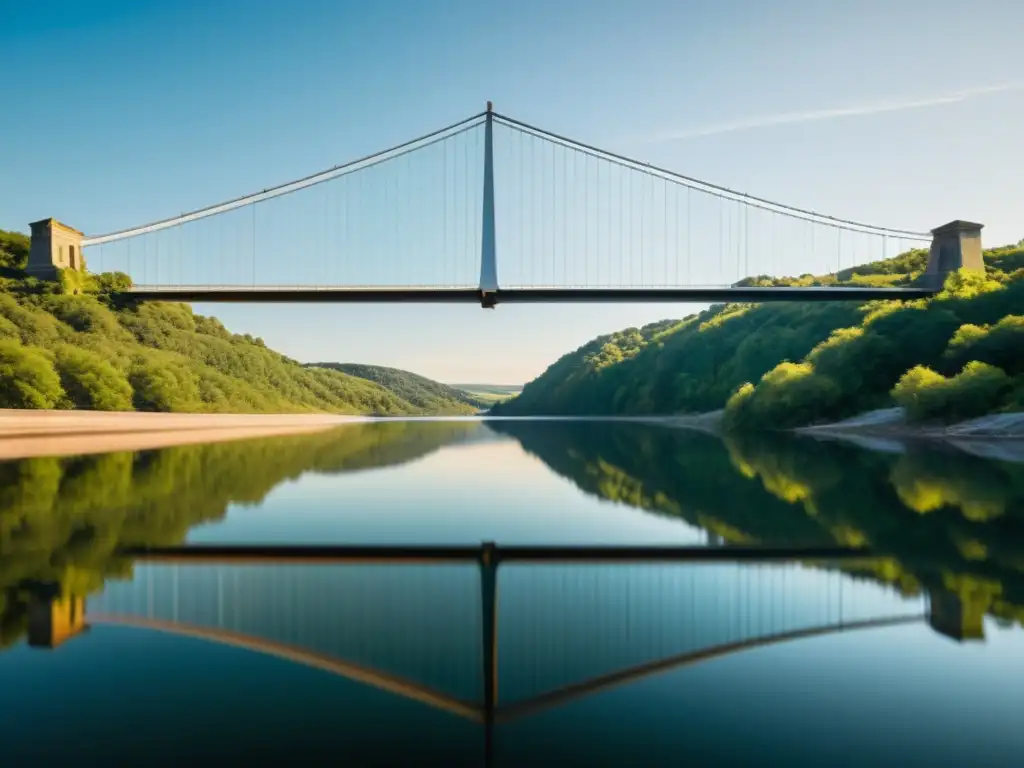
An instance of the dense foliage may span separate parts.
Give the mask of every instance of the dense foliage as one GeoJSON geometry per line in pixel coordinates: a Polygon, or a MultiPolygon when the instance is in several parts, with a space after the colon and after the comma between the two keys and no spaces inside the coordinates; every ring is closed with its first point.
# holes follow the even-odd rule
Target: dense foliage
{"type": "Polygon", "coordinates": [[[485,402],[469,393],[407,371],[388,367],[350,363],[321,362],[309,364],[314,367],[334,370],[380,384],[406,401],[425,412],[438,413],[474,413],[486,406],[485,402]]]}
{"type": "MultiPolygon", "coordinates": [[[[742,305],[718,305],[679,321],[667,321],[600,337],[558,360],[516,398],[496,406],[493,412],[504,415],[555,414],[586,415],[696,413],[725,408],[728,426],[786,428],[850,416],[874,408],[903,403],[913,418],[951,420],[988,412],[1024,409],[1024,243],[985,252],[987,273],[960,272],[949,276],[942,292],[930,300],[742,305]]],[[[756,285],[904,285],[915,281],[927,263],[927,251],[917,250],[828,276],[781,279],[758,277],[743,282],[756,285]]]]}
{"type": "MultiPolygon", "coordinates": [[[[217,319],[194,314],[188,305],[173,303],[116,303],[113,292],[130,286],[130,280],[122,273],[91,275],[62,269],[59,283],[42,282],[21,273],[28,256],[29,240],[25,235],[0,231],[0,408],[64,408],[193,412],[311,412],[400,414],[472,412],[470,404],[452,397],[425,398],[416,404],[373,377],[348,375],[341,371],[307,367],[267,348],[260,338],[230,333],[217,319]]],[[[444,386],[415,377],[420,388],[444,386]]]]}
{"type": "Polygon", "coordinates": [[[730,435],[725,441],[695,431],[606,422],[544,422],[510,420],[494,422],[493,428],[516,437],[525,448],[584,491],[599,497],[680,519],[721,536],[725,542],[782,546],[824,546],[865,547],[879,557],[841,567],[892,585],[905,594],[954,594],[964,607],[964,620],[978,623],[985,613],[1024,624],[1024,465],[995,462],[960,453],[953,462],[947,454],[911,450],[901,454],[871,452],[842,443],[823,443],[768,433],[730,435]]]}
{"type": "Polygon", "coordinates": [[[23,270],[27,264],[30,247],[30,238],[24,234],[0,230],[0,268],[11,270],[23,270]]]}

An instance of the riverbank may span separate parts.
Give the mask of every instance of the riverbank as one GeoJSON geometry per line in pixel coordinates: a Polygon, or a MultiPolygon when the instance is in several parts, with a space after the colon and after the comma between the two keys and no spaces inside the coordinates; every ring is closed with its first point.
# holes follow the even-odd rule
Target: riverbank
{"type": "Polygon", "coordinates": [[[895,407],[870,411],[848,419],[833,423],[809,426],[796,429],[797,433],[855,433],[876,435],[954,439],[959,438],[1005,439],[1024,440],[1024,413],[998,413],[948,425],[926,424],[914,424],[909,422],[903,408],[895,407]]]}
{"type": "MultiPolygon", "coordinates": [[[[375,417],[322,414],[216,414],[0,409],[0,460],[154,449],[182,445],[315,432],[346,424],[365,422],[375,417]]],[[[884,452],[904,452],[907,442],[917,440],[941,441],[973,455],[1024,463],[1024,413],[997,414],[947,426],[909,424],[901,408],[875,410],[837,423],[798,428],[792,432],[817,439],[846,441],[884,452]]],[[[551,420],[590,420],[643,423],[722,435],[722,410],[702,414],[671,416],[546,417],[551,420]]],[[[435,417],[458,420],[471,417],[435,417]]]]}
{"type": "MultiPolygon", "coordinates": [[[[901,407],[870,411],[839,422],[802,427],[787,431],[817,439],[845,441],[872,450],[893,453],[903,453],[910,442],[924,440],[943,443],[976,456],[1003,461],[1024,462],[1024,413],[1008,413],[994,414],[950,425],[918,424],[909,423],[901,407]]],[[[699,431],[719,436],[724,432],[722,426],[724,411],[718,410],[701,414],[674,416],[642,417],[619,417],[624,420],[699,431]]]]}
{"type": "Polygon", "coordinates": [[[102,453],[113,451],[153,449],[181,445],[320,431],[344,424],[366,421],[368,417],[321,414],[205,414],[31,410],[0,409],[0,460],[102,453]]]}
{"type": "Polygon", "coordinates": [[[939,441],[953,446],[967,453],[985,458],[1024,463],[1024,413],[1007,413],[993,414],[949,425],[913,424],[908,422],[904,410],[898,407],[874,410],[836,423],[811,426],[797,429],[797,433],[823,439],[841,440],[854,443],[877,450],[903,451],[905,441],[920,440],[939,441]]]}

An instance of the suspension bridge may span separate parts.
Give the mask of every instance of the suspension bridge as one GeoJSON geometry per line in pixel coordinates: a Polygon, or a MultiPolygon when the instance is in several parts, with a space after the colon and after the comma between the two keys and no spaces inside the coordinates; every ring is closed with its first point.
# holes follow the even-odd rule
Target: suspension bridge
{"type": "Polygon", "coordinates": [[[869,225],[774,202],[689,177],[586,144],[497,113],[488,102],[486,111],[383,151],[272,188],[168,218],[106,234],[88,236],[51,218],[33,223],[29,273],[53,279],[58,269],[124,272],[133,282],[124,293],[136,300],[288,302],[478,302],[485,308],[508,302],[818,301],[921,298],[937,292],[946,273],[961,267],[982,268],[980,225],[958,220],[928,232],[869,225]],[[927,270],[914,285],[899,287],[858,287],[844,270],[924,246],[931,249],[927,270]],[[759,276],[808,275],[832,275],[827,285],[768,286],[759,276]]]}
{"type": "Polygon", "coordinates": [[[478,547],[280,547],[197,545],[124,551],[138,561],[132,581],[109,583],[86,613],[84,601],[52,593],[35,604],[29,643],[51,648],[90,625],[115,625],[234,647],[317,669],[484,725],[489,754],[497,726],[655,675],[759,648],[838,634],[918,624],[957,638],[958,613],[947,596],[906,597],[836,570],[837,564],[866,560],[863,551],[825,549],[801,550],[805,560],[790,560],[796,550],[718,547],[499,547],[488,543],[478,547]],[[503,571],[499,612],[499,564],[503,571]]]}

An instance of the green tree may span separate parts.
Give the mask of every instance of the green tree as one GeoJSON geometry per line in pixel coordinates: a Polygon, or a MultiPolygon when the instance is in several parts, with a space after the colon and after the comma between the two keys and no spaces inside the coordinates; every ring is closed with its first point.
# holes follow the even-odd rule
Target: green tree
{"type": "Polygon", "coordinates": [[[893,390],[893,399],[906,409],[910,417],[915,420],[936,420],[954,421],[981,416],[997,408],[1011,389],[1011,381],[1005,372],[998,368],[978,361],[971,361],[955,377],[948,378],[924,366],[915,366],[902,377],[893,390]]]}
{"type": "Polygon", "coordinates": [[[64,395],[59,378],[54,369],[51,361],[42,350],[24,346],[18,342],[9,340],[0,340],[0,407],[9,408],[54,408],[64,395]]]}
{"type": "Polygon", "coordinates": [[[965,323],[954,335],[945,354],[946,361],[955,371],[973,360],[984,362],[1001,368],[1011,375],[1024,374],[1024,316],[1016,315],[1007,315],[993,325],[979,326],[965,323]]]}
{"type": "Polygon", "coordinates": [[[109,363],[93,353],[67,345],[61,345],[56,350],[56,368],[64,391],[75,408],[110,411],[131,410],[133,405],[131,386],[122,374],[109,363]]]}
{"type": "Polygon", "coordinates": [[[0,268],[22,270],[26,268],[30,249],[30,237],[19,233],[0,230],[0,268]]]}
{"type": "Polygon", "coordinates": [[[199,400],[199,389],[195,376],[183,365],[153,356],[140,356],[131,367],[129,374],[129,381],[133,394],[133,404],[139,411],[154,411],[165,412],[195,410],[195,405],[199,400]]]}
{"type": "Polygon", "coordinates": [[[132,287],[132,283],[131,279],[127,274],[119,272],[113,272],[111,273],[102,273],[92,276],[90,290],[97,293],[104,294],[115,292],[126,291],[132,287]]]}
{"type": "Polygon", "coordinates": [[[945,377],[926,366],[918,365],[906,372],[893,389],[894,401],[905,409],[913,420],[922,420],[931,417],[940,411],[944,402],[944,389],[947,381],[945,377]]]}
{"type": "Polygon", "coordinates": [[[840,387],[829,377],[819,374],[811,363],[795,363],[783,362],[764,375],[755,388],[743,387],[732,396],[727,404],[727,408],[742,411],[729,416],[729,423],[739,425],[774,428],[785,428],[811,423],[820,417],[830,415],[835,404],[840,400],[842,393],[840,387]]]}

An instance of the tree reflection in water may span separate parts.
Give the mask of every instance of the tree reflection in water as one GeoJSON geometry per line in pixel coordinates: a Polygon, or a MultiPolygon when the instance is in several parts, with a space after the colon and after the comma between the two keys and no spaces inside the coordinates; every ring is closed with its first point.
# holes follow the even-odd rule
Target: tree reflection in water
{"type": "Polygon", "coordinates": [[[179,544],[194,525],[221,519],[230,504],[257,505],[278,484],[306,473],[338,473],[411,461],[445,445],[470,440],[489,429],[515,439],[551,469],[591,495],[682,520],[706,530],[724,544],[868,547],[879,559],[831,565],[853,576],[891,584],[906,596],[927,593],[948,618],[954,614],[967,635],[977,631],[984,614],[1019,623],[1024,619],[1024,467],[955,453],[915,449],[899,454],[876,453],[850,446],[771,435],[719,438],[664,427],[594,422],[495,421],[486,427],[474,422],[395,422],[346,426],[326,433],[74,458],[34,459],[0,463],[0,642],[9,645],[27,632],[33,584],[57,584],[62,595],[86,596],[99,590],[106,579],[130,577],[133,564],[116,556],[117,548],[179,544]]]}

